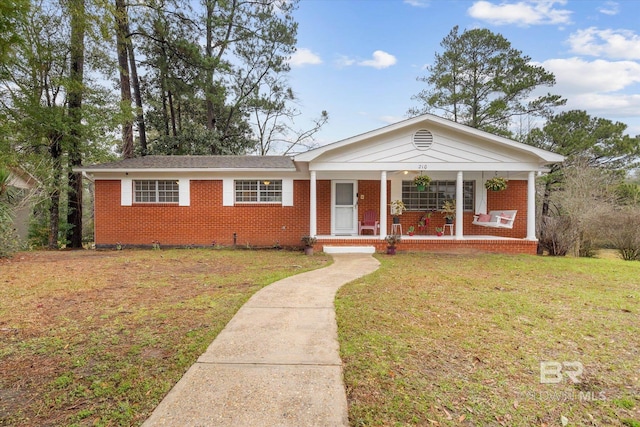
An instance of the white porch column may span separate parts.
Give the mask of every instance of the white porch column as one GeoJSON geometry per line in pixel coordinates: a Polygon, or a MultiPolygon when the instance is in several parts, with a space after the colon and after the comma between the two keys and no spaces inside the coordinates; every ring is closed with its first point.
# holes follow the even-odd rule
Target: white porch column
{"type": "Polygon", "coordinates": [[[316,180],[316,171],[310,171],[310,214],[309,235],[315,237],[317,233],[317,203],[316,180]]]}
{"type": "Polygon", "coordinates": [[[379,212],[380,218],[379,224],[380,224],[379,238],[382,240],[386,237],[387,233],[387,203],[386,205],[387,197],[387,171],[381,171],[380,178],[380,208],[379,212]]]}
{"type": "Polygon", "coordinates": [[[456,207],[455,230],[455,239],[463,239],[463,221],[464,205],[463,182],[463,172],[458,170],[456,181],[456,207]]]}
{"type": "Polygon", "coordinates": [[[535,188],[536,174],[534,171],[530,171],[528,175],[527,198],[527,233],[526,240],[537,240],[536,233],[536,193],[535,188]]]}

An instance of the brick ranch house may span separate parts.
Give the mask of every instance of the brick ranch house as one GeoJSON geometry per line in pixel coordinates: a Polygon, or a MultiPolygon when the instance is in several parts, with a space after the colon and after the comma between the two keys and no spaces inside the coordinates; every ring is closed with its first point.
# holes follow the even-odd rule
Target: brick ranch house
{"type": "Polygon", "coordinates": [[[95,183],[95,241],[97,247],[112,247],[117,244],[150,246],[155,240],[164,246],[248,245],[253,246],[300,246],[302,235],[317,236],[319,246],[326,248],[356,247],[382,251],[386,248],[385,236],[392,230],[391,200],[403,200],[408,210],[399,218],[404,232],[399,250],[447,250],[464,249],[509,253],[535,253],[537,244],[535,224],[535,178],[550,164],[564,161],[562,156],[428,114],[403,121],[293,156],[148,156],[79,168],[95,183]],[[510,227],[486,227],[473,220],[475,213],[517,211],[510,227]],[[444,236],[436,236],[435,230],[446,222],[439,211],[445,199],[454,199],[458,207],[453,227],[447,227],[444,236]],[[483,182],[495,176],[508,178],[507,190],[496,192],[487,190],[483,182]],[[365,212],[374,213],[378,222],[374,230],[358,231],[358,222],[363,220],[365,212]],[[413,177],[426,173],[432,180],[426,191],[419,192],[413,184],[413,177]],[[429,224],[418,230],[418,222],[425,212],[432,212],[429,224]],[[410,225],[417,229],[413,236],[406,235],[410,225]]]}

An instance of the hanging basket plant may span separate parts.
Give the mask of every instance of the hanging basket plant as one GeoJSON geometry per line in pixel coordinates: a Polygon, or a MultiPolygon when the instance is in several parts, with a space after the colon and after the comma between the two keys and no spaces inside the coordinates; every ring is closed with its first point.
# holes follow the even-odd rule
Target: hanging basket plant
{"type": "Polygon", "coordinates": [[[431,179],[428,175],[419,175],[414,178],[414,183],[417,187],[418,191],[425,191],[426,187],[430,185],[431,179]]]}
{"type": "Polygon", "coordinates": [[[485,187],[487,190],[496,191],[502,191],[506,189],[507,187],[507,181],[504,177],[497,176],[487,180],[485,183],[485,187]]]}

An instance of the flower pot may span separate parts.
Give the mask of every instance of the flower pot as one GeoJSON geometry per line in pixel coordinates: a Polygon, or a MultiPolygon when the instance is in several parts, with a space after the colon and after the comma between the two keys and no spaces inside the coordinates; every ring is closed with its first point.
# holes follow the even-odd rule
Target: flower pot
{"type": "Polygon", "coordinates": [[[306,246],[305,245],[304,250],[305,255],[310,256],[314,255],[313,254],[313,250],[314,248],[310,246],[306,246]]]}
{"type": "Polygon", "coordinates": [[[386,253],[390,255],[395,255],[396,253],[396,247],[394,246],[389,246],[387,247],[387,251],[386,253]]]}
{"type": "Polygon", "coordinates": [[[443,232],[437,232],[437,234],[436,232],[437,236],[443,236],[443,232]]]}
{"type": "Polygon", "coordinates": [[[446,225],[447,224],[453,224],[454,222],[455,221],[451,218],[445,218],[446,225]]]}
{"type": "Polygon", "coordinates": [[[400,224],[400,218],[398,216],[394,216],[393,219],[393,224],[400,224]]]}
{"type": "Polygon", "coordinates": [[[426,190],[426,186],[424,185],[417,185],[417,191],[420,191],[421,192],[426,190]]]}
{"type": "Polygon", "coordinates": [[[409,232],[407,233],[409,236],[413,236],[414,234],[414,232],[409,232]]]}

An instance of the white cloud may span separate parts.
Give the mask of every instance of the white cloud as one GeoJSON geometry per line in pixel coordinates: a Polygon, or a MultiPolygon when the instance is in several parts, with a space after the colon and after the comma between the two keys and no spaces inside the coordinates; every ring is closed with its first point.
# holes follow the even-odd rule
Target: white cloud
{"type": "Polygon", "coordinates": [[[335,62],[337,66],[341,68],[343,67],[347,67],[355,64],[356,62],[357,61],[347,56],[341,55],[335,62]]]}
{"type": "Polygon", "coordinates": [[[574,94],[587,93],[607,93],[619,91],[640,82],[640,63],[629,61],[607,61],[603,60],[587,61],[576,57],[565,59],[551,59],[539,64],[555,75],[557,84],[552,90],[570,99],[574,94]]]}
{"type": "Polygon", "coordinates": [[[499,25],[513,24],[523,26],[553,24],[567,24],[571,22],[570,18],[572,13],[571,10],[555,8],[554,4],[565,5],[567,0],[525,0],[513,3],[503,2],[498,5],[483,0],[477,1],[468,9],[468,13],[471,17],[499,25]]]}
{"type": "Polygon", "coordinates": [[[394,56],[386,52],[379,50],[374,51],[371,59],[358,62],[358,65],[372,67],[378,69],[382,69],[387,68],[395,64],[398,60],[394,56]]]}
{"type": "Polygon", "coordinates": [[[619,5],[617,2],[611,1],[607,1],[603,6],[598,9],[598,11],[604,14],[609,15],[617,15],[619,12],[619,5]]]}
{"type": "Polygon", "coordinates": [[[429,7],[429,0],[404,0],[404,3],[414,7],[419,7],[424,8],[429,7]]]}
{"type": "MultiPolygon", "coordinates": [[[[575,95],[568,99],[565,110],[577,109],[584,110],[592,116],[608,118],[614,121],[621,121],[626,122],[624,118],[636,118],[638,110],[640,109],[640,95],[636,94],[611,94],[586,93],[575,95]]],[[[632,135],[640,133],[640,128],[630,125],[626,132],[632,135]]]]}
{"type": "Polygon", "coordinates": [[[290,57],[289,64],[293,67],[301,67],[305,65],[314,65],[321,64],[322,60],[319,55],[316,54],[307,48],[298,48],[294,54],[290,57]]]}
{"type": "Polygon", "coordinates": [[[632,31],[628,30],[613,30],[609,29],[601,30],[591,26],[590,28],[577,31],[569,36],[568,41],[572,52],[577,54],[620,59],[630,59],[635,60],[640,59],[640,36],[632,31]]]}

